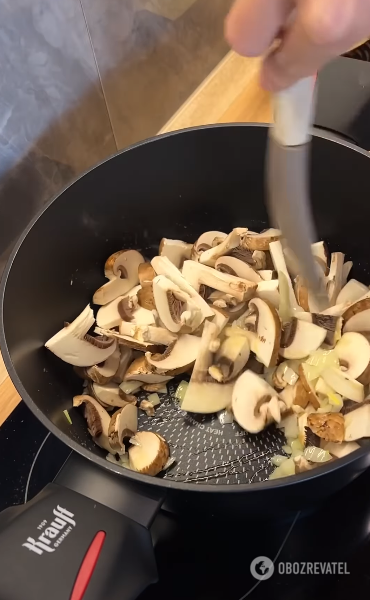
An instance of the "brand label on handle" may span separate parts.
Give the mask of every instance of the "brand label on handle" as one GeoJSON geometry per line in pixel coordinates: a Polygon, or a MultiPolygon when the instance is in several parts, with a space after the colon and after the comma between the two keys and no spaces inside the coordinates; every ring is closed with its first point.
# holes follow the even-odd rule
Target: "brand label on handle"
{"type": "Polygon", "coordinates": [[[24,547],[38,555],[41,555],[45,553],[53,553],[61,545],[64,540],[73,530],[76,526],[76,522],[74,519],[74,514],[59,505],[53,511],[53,519],[50,523],[45,520],[37,527],[42,530],[42,534],[36,538],[28,537],[26,542],[21,545],[24,547]]]}

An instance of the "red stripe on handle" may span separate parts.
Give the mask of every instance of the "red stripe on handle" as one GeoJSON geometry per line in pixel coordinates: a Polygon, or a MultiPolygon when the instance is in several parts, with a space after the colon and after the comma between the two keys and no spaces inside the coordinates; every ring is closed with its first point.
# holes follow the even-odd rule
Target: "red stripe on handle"
{"type": "Polygon", "coordinates": [[[77,576],[70,598],[70,600],[82,600],[99,557],[106,535],[104,531],[99,531],[95,536],[84,558],[77,576]]]}

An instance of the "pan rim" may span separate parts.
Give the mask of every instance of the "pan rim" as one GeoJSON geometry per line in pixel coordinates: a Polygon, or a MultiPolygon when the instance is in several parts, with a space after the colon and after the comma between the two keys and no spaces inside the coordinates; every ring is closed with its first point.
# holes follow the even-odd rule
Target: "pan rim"
{"type": "MultiPolygon", "coordinates": [[[[368,453],[367,447],[362,447],[345,457],[336,460],[334,464],[329,464],[314,471],[275,480],[267,480],[262,482],[235,484],[199,484],[174,481],[140,474],[122,467],[117,466],[82,446],[70,438],[55,425],[49,419],[37,406],[25,389],[13,365],[6,341],[3,310],[8,277],[14,261],[21,246],[34,225],[56,200],[60,196],[75,183],[106,162],[133,149],[165,138],[189,133],[200,130],[237,127],[244,128],[251,127],[268,128],[272,125],[268,123],[223,123],[192,127],[162,134],[140,141],[125,148],[108,157],[78,176],[41,208],[20,235],[14,246],[5,266],[0,283],[0,347],[7,371],[21,398],[36,417],[51,433],[57,437],[72,450],[110,472],[116,474],[145,485],[157,486],[161,488],[198,493],[234,493],[259,492],[263,490],[274,489],[293,486],[309,479],[317,479],[324,476],[329,472],[334,472],[350,464],[368,453]]],[[[316,137],[344,146],[370,159],[370,155],[367,151],[351,143],[323,130],[314,129],[312,133],[316,137]]]]}

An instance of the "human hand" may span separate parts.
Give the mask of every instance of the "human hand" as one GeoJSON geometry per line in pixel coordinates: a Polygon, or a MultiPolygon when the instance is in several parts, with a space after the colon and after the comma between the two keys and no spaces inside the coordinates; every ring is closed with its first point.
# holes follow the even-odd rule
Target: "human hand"
{"type": "Polygon", "coordinates": [[[347,51],[361,40],[370,36],[370,0],[236,0],[226,20],[225,27],[226,38],[234,50],[244,56],[258,56],[268,52],[263,62],[261,77],[262,86],[274,93],[288,87],[301,78],[312,75],[331,59],[347,51]],[[278,37],[281,42],[270,50],[271,45],[278,37]]]}

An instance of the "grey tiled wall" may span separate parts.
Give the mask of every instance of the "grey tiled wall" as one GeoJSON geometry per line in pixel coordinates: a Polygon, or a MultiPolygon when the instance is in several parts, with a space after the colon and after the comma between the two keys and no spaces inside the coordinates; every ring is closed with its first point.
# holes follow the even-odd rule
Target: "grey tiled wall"
{"type": "Polygon", "coordinates": [[[38,209],[79,173],[128,144],[155,134],[228,51],[223,36],[223,20],[231,4],[230,0],[2,0],[0,4],[0,272],[15,240],[38,209]]]}

